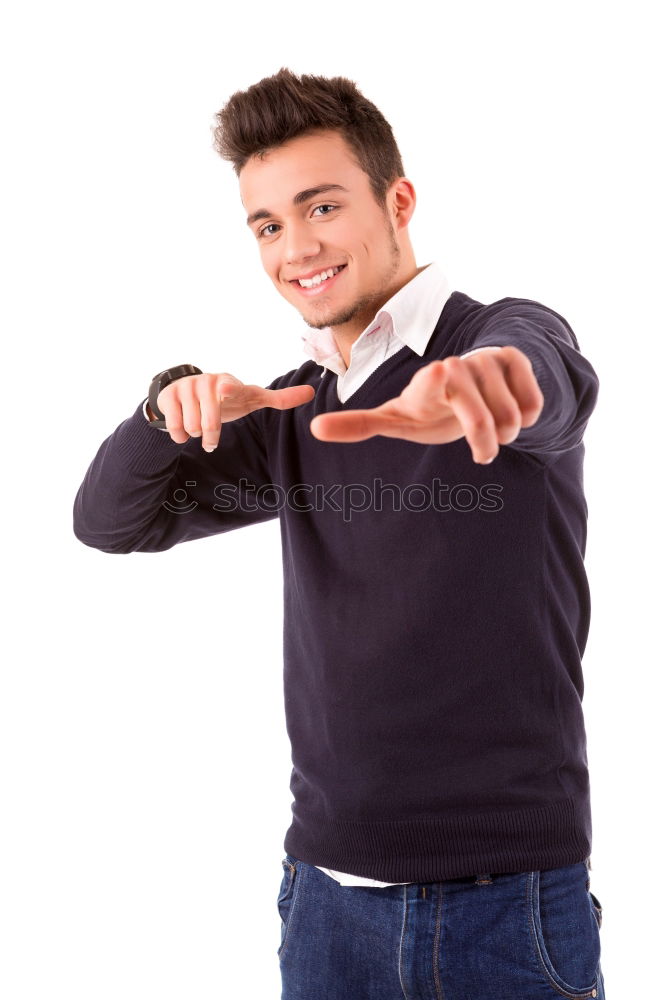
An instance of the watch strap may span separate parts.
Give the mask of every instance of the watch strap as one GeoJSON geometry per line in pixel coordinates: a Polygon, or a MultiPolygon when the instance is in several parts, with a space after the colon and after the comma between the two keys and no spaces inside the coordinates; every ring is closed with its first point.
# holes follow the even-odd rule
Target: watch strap
{"type": "Polygon", "coordinates": [[[189,364],[175,366],[158,373],[153,379],[150,385],[148,395],[148,403],[151,410],[158,419],[150,422],[151,427],[166,429],[166,422],[164,414],[160,411],[157,405],[157,398],[160,392],[167,386],[178,379],[186,376],[198,374],[203,374],[202,370],[196,366],[189,364]]]}

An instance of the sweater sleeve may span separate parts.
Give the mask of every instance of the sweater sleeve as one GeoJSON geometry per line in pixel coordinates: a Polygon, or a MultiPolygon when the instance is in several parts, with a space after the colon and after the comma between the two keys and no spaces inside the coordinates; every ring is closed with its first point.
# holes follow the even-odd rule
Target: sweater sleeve
{"type": "Polygon", "coordinates": [[[218,446],[211,454],[203,450],[200,438],[192,437],[182,444],[151,426],[140,403],[132,415],[121,423],[103,442],[88,469],[75,497],[73,508],[73,528],[76,538],[87,545],[107,553],[156,552],[168,549],[181,542],[198,539],[277,517],[262,422],[255,411],[237,420],[223,424],[218,446]]]}
{"type": "Polygon", "coordinates": [[[544,398],[544,403],[540,416],[532,426],[522,428],[514,441],[502,446],[533,454],[547,463],[581,443],[585,428],[596,404],[599,387],[598,376],[590,363],[582,354],[572,329],[563,317],[544,306],[531,300],[504,299],[492,306],[489,314],[478,328],[468,333],[463,348],[463,352],[488,346],[515,346],[528,357],[544,398]]]}

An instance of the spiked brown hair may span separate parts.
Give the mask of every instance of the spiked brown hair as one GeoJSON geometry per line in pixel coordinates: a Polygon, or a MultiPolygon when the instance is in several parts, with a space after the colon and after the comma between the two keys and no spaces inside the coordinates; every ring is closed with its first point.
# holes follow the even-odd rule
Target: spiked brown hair
{"type": "Polygon", "coordinates": [[[385,208],[386,191],[395,180],[405,175],[400,153],[391,127],[377,107],[362,95],[354,81],[342,76],[330,78],[312,75],[297,75],[284,66],[274,76],[264,78],[244,91],[235,92],[215,117],[217,125],[212,126],[215,149],[223,159],[231,161],[237,176],[250,158],[255,155],[261,158],[272,149],[278,147],[291,138],[324,130],[336,130],[345,139],[358,166],[368,175],[373,195],[381,207],[385,208]]]}

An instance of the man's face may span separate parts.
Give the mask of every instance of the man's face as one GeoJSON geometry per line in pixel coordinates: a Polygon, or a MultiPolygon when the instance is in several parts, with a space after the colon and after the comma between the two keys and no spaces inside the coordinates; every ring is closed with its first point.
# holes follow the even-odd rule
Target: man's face
{"type": "Polygon", "coordinates": [[[369,177],[356,163],[343,137],[337,132],[328,130],[295,138],[270,151],[264,158],[252,157],[239,174],[241,199],[248,216],[250,230],[258,244],[263,267],[282,296],[297,308],[310,328],[337,327],[360,333],[386,301],[413,275],[404,274],[405,260],[400,240],[406,229],[396,235],[389,212],[378,205],[371,190],[369,177]],[[338,266],[343,270],[314,287],[304,288],[294,279],[311,276],[338,266]],[[304,196],[301,192],[335,183],[346,190],[334,189],[304,196]],[[253,218],[261,210],[261,218],[253,218]]]}

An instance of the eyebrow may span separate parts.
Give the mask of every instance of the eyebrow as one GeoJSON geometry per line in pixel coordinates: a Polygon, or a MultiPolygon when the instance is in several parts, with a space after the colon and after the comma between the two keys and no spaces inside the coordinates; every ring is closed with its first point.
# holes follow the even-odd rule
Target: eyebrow
{"type": "MultiPolygon", "coordinates": [[[[338,184],[332,183],[326,183],[315,187],[304,190],[296,194],[293,199],[293,204],[297,206],[328,191],[337,190],[349,193],[347,189],[338,184]]],[[[256,211],[247,217],[247,225],[250,226],[261,219],[272,217],[275,213],[263,208],[256,211]]]]}

